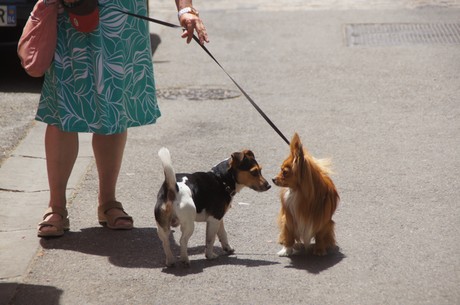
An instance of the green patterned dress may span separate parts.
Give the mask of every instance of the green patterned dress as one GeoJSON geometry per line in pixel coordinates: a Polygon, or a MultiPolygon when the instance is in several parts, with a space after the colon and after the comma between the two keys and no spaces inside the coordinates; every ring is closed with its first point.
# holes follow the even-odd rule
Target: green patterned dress
{"type": "Polygon", "coordinates": [[[100,22],[96,30],[88,34],[79,32],[72,27],[66,11],[58,16],[58,42],[53,63],[46,73],[36,119],[51,125],[58,126],[61,130],[71,132],[88,132],[108,135],[124,132],[127,128],[155,123],[160,114],[156,98],[149,30],[147,21],[127,15],[112,9],[117,8],[143,15],[147,14],[146,0],[99,0],[100,10],[100,22]]]}

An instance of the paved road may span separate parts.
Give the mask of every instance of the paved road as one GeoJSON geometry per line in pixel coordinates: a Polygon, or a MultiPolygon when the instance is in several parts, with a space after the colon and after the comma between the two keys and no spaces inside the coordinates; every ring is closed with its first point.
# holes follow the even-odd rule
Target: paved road
{"type": "MultiPolygon", "coordinates": [[[[204,225],[198,225],[190,243],[191,268],[163,269],[164,258],[153,219],[154,197],[164,177],[156,153],[161,146],[169,147],[177,171],[206,170],[236,150],[250,147],[263,167],[265,177],[274,176],[288,151],[287,146],[238,92],[223,72],[195,45],[185,46],[175,30],[152,26],[152,34],[159,44],[153,57],[163,116],[156,125],[131,130],[120,179],[119,198],[135,219],[136,229],[130,232],[113,232],[100,228],[96,221],[97,178],[87,135],[82,135],[81,154],[69,187],[71,232],[61,239],[40,241],[34,236],[35,227],[46,204],[47,190],[41,139],[43,126],[36,124],[0,169],[1,191],[0,198],[6,210],[2,212],[1,264],[0,300],[16,304],[78,304],[460,304],[460,281],[459,182],[460,116],[458,76],[460,65],[459,45],[428,44],[370,47],[347,47],[344,28],[347,24],[368,23],[455,23],[460,13],[454,2],[450,7],[429,5],[417,1],[358,7],[359,2],[339,10],[324,6],[320,10],[305,6],[298,10],[299,1],[291,2],[296,8],[273,12],[259,1],[243,2],[213,1],[209,6],[197,0],[211,37],[209,48],[289,138],[296,130],[310,151],[318,157],[333,157],[335,178],[342,200],[335,217],[339,250],[319,259],[309,254],[290,259],[278,257],[276,217],[279,205],[277,188],[261,194],[245,190],[236,196],[234,206],[226,217],[228,233],[236,253],[211,262],[203,259],[204,225]],[[225,100],[210,100],[209,95],[225,95],[225,100]],[[186,96],[206,96],[194,100],[186,96]]],[[[174,13],[161,0],[151,5],[154,16],[174,21],[174,13]]]]}

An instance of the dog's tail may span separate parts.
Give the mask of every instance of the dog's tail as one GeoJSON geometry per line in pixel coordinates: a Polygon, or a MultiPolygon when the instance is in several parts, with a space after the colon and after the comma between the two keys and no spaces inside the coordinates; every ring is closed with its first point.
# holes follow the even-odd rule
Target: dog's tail
{"type": "Polygon", "coordinates": [[[171,192],[175,194],[177,190],[176,178],[176,174],[172,165],[171,156],[168,149],[166,147],[162,147],[158,152],[158,156],[160,157],[161,163],[163,163],[163,168],[165,175],[165,179],[166,185],[168,188],[168,199],[171,199],[169,194],[171,192]]]}
{"type": "Polygon", "coordinates": [[[333,170],[332,169],[332,162],[330,158],[327,158],[317,159],[313,157],[312,158],[314,161],[320,168],[325,174],[329,175],[334,174],[333,170]]]}
{"type": "Polygon", "coordinates": [[[165,177],[165,181],[167,188],[168,192],[167,193],[168,201],[173,201],[178,190],[177,189],[176,178],[174,169],[172,165],[172,162],[169,150],[167,148],[163,147],[159,150],[158,155],[160,158],[163,166],[165,177]]]}

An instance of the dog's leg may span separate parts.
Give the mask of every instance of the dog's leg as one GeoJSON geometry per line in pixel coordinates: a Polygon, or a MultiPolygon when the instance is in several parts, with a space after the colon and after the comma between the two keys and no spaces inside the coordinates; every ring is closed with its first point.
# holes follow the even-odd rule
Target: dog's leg
{"type": "Polygon", "coordinates": [[[224,226],[224,223],[223,218],[220,223],[220,225],[219,229],[217,233],[219,240],[221,243],[223,249],[227,254],[231,254],[234,253],[235,250],[231,247],[228,241],[227,233],[224,226]]]}
{"type": "Polygon", "coordinates": [[[279,237],[279,243],[283,245],[283,247],[277,254],[278,256],[283,257],[291,256],[294,252],[295,238],[295,236],[292,228],[291,230],[285,222],[281,227],[281,231],[279,237]]]}
{"type": "Polygon", "coordinates": [[[294,254],[299,254],[303,251],[308,251],[310,247],[311,243],[313,237],[315,237],[314,232],[312,227],[310,226],[307,230],[307,228],[304,229],[303,234],[304,234],[302,238],[301,237],[301,242],[294,245],[294,254]]]}
{"type": "Polygon", "coordinates": [[[159,237],[162,242],[163,248],[166,258],[166,267],[170,267],[174,265],[176,260],[171,250],[170,245],[169,237],[170,233],[169,226],[168,228],[164,228],[157,224],[157,232],[159,237]]]}
{"type": "Polygon", "coordinates": [[[323,256],[327,254],[327,250],[336,246],[335,236],[334,229],[334,221],[330,220],[315,236],[315,244],[313,248],[313,254],[316,255],[323,256]]]}
{"type": "Polygon", "coordinates": [[[213,217],[209,217],[207,221],[206,230],[206,246],[205,255],[207,259],[214,259],[218,257],[218,256],[215,252],[214,254],[213,248],[215,241],[216,236],[222,222],[218,220],[213,217]]]}
{"type": "Polygon", "coordinates": [[[283,247],[277,254],[278,256],[283,257],[287,257],[292,255],[293,253],[293,248],[291,247],[287,247],[283,246],[283,247]]]}
{"type": "Polygon", "coordinates": [[[188,221],[181,223],[181,230],[182,234],[180,240],[180,258],[182,263],[187,266],[190,266],[190,262],[188,256],[188,242],[194,231],[194,219],[189,219],[192,221],[188,221]]]}

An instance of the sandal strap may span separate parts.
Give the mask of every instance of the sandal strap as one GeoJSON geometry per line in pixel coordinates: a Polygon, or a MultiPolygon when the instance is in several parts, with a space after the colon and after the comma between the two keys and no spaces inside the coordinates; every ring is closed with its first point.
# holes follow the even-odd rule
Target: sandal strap
{"type": "Polygon", "coordinates": [[[57,214],[61,216],[63,218],[61,219],[66,219],[68,216],[68,212],[66,208],[51,206],[53,207],[48,207],[48,208],[45,212],[44,217],[43,215],[43,220],[47,218],[49,215],[53,214],[57,214]]]}
{"type": "Polygon", "coordinates": [[[66,225],[65,221],[61,221],[63,220],[59,221],[43,221],[38,224],[39,227],[50,226],[54,227],[58,230],[56,231],[61,231],[65,229],[67,229],[68,226],[66,225]]]}
{"type": "Polygon", "coordinates": [[[70,226],[67,209],[60,207],[49,207],[46,211],[43,217],[43,221],[38,224],[38,236],[41,237],[62,236],[66,230],[69,230],[70,226]],[[48,216],[53,214],[61,215],[61,220],[45,220],[48,216]],[[51,227],[56,227],[56,231],[44,232],[42,230],[43,227],[51,227]]]}
{"type": "Polygon", "coordinates": [[[98,207],[98,211],[100,215],[101,214],[105,217],[109,216],[106,213],[110,210],[115,208],[121,210],[124,214],[125,215],[115,216],[111,216],[111,222],[115,222],[120,219],[125,219],[131,221],[133,221],[133,219],[124,209],[121,202],[116,201],[110,201],[105,203],[98,207]]]}
{"type": "Polygon", "coordinates": [[[126,213],[123,208],[122,204],[120,202],[113,200],[115,201],[110,201],[98,206],[98,216],[100,224],[106,224],[109,228],[114,229],[131,229],[133,222],[133,218],[126,213]],[[114,215],[108,216],[107,212],[112,209],[118,209],[122,211],[123,215],[114,216],[114,215]],[[127,226],[119,226],[114,224],[121,219],[123,219],[131,222],[131,225],[127,226]]]}
{"type": "Polygon", "coordinates": [[[116,208],[121,210],[125,213],[126,213],[124,210],[122,205],[121,202],[117,201],[110,201],[103,204],[98,207],[100,211],[104,214],[111,209],[116,208]]]}

